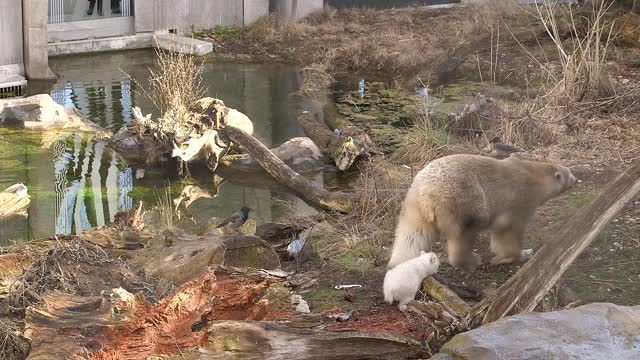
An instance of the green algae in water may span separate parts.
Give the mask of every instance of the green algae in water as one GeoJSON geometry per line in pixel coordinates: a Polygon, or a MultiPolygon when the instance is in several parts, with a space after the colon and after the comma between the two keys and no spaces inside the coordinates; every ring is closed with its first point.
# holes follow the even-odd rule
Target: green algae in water
{"type": "MultiPolygon", "coordinates": [[[[104,143],[84,134],[41,132],[0,129],[0,189],[22,182],[28,187],[31,200],[27,218],[15,218],[0,224],[0,246],[7,245],[14,241],[24,241],[51,237],[55,234],[74,234],[95,226],[105,225],[113,220],[116,212],[130,208],[135,202],[142,201],[145,209],[152,209],[156,204],[154,189],[161,193],[170,182],[172,198],[177,197],[185,183],[180,181],[175,165],[169,164],[144,170],[133,167],[122,159],[104,143]]],[[[60,104],[78,109],[92,121],[115,132],[131,119],[131,106],[138,106],[147,114],[159,115],[150,101],[139,94],[139,88],[122,71],[134,77],[140,85],[148,83],[149,67],[155,66],[155,53],[151,50],[132,51],[59,57],[50,59],[50,66],[59,76],[59,81],[50,89],[44,89],[60,104]]],[[[298,72],[295,66],[276,64],[205,63],[203,74],[207,95],[223,99],[227,105],[245,113],[254,121],[255,135],[268,146],[276,146],[300,133],[296,120],[298,103],[289,96],[298,90],[298,72]]],[[[236,185],[231,180],[223,184],[216,196],[196,201],[188,210],[188,216],[205,223],[211,217],[226,217],[245,205],[257,210],[250,215],[259,223],[273,221],[292,210],[301,214],[314,214],[314,210],[294,195],[261,189],[259,184],[247,186],[236,185]]],[[[203,189],[214,194],[211,173],[194,182],[203,189]]]]}

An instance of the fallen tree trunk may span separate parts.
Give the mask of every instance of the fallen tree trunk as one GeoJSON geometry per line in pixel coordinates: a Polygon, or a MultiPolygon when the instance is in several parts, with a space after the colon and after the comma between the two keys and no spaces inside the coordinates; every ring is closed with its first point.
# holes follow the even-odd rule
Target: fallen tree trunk
{"type": "Polygon", "coordinates": [[[429,276],[422,282],[422,291],[438,301],[445,303],[451,308],[459,314],[463,314],[467,312],[472,308],[452,290],[438,281],[433,277],[429,276]]]}
{"type": "Polygon", "coordinates": [[[410,338],[390,334],[349,331],[334,332],[317,330],[293,328],[270,322],[226,321],[209,324],[209,344],[207,348],[219,353],[227,347],[237,358],[274,359],[362,359],[409,358],[417,355],[421,347],[419,342],[410,338]]]}
{"type": "Polygon", "coordinates": [[[536,306],[544,296],[557,282],[571,264],[628,202],[632,200],[640,191],[640,159],[637,159],[628,169],[605,187],[596,199],[582,208],[578,213],[573,216],[554,240],[546,243],[528,262],[495,292],[473,307],[467,317],[471,328],[494,321],[514,313],[533,311],[536,306]]]}
{"type": "Polygon", "coordinates": [[[298,193],[302,198],[319,207],[326,210],[335,211],[346,213],[350,212],[354,205],[355,196],[341,192],[330,192],[320,187],[301,175],[294,171],[275,155],[264,145],[256,139],[242,130],[234,127],[226,127],[225,131],[230,140],[246,149],[249,154],[272,176],[298,193]]]}
{"type": "Polygon", "coordinates": [[[343,129],[338,133],[332,132],[323,120],[323,115],[321,111],[304,111],[298,117],[298,122],[307,136],[321,148],[335,163],[339,170],[344,171],[350,168],[354,161],[360,156],[366,154],[370,151],[371,142],[367,135],[354,129],[343,129]]]}
{"type": "Polygon", "coordinates": [[[102,296],[75,296],[55,291],[45,296],[42,305],[28,308],[25,321],[32,347],[30,359],[72,358],[105,359],[136,359],[159,355],[181,354],[183,358],[225,358],[232,354],[242,354],[241,358],[254,358],[329,359],[398,357],[417,354],[421,347],[419,342],[406,337],[381,334],[372,334],[354,331],[336,332],[290,327],[273,320],[293,313],[293,308],[289,301],[288,285],[286,275],[273,275],[266,271],[218,267],[185,284],[169,296],[156,303],[147,302],[140,294],[134,295],[120,288],[102,296]]]}
{"type": "Polygon", "coordinates": [[[26,210],[30,203],[30,197],[28,194],[28,190],[26,186],[22,184],[15,184],[0,192],[0,220],[3,220],[11,216],[18,215],[26,215],[26,210]]]}

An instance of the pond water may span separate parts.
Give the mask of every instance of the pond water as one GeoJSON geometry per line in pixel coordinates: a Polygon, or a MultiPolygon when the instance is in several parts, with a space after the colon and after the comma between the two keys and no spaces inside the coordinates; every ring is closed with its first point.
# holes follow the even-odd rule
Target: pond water
{"type": "MultiPolygon", "coordinates": [[[[173,166],[143,170],[134,168],[123,160],[102,141],[86,134],[68,133],[50,134],[0,129],[0,189],[15,183],[24,183],[29,189],[31,200],[27,218],[15,218],[0,224],[0,246],[19,241],[44,238],[59,234],[75,234],[95,226],[102,226],[112,221],[116,212],[130,208],[138,201],[143,201],[146,207],[152,207],[156,202],[155,190],[164,193],[163,187],[169,188],[173,199],[178,196],[184,185],[173,166]]],[[[50,66],[59,76],[58,82],[48,91],[58,103],[79,109],[91,120],[115,132],[124,124],[131,120],[131,106],[140,106],[144,113],[159,114],[149,100],[140,93],[139,84],[146,84],[148,80],[148,68],[154,65],[155,55],[152,50],[54,58],[50,59],[50,66]],[[122,71],[137,80],[132,82],[122,71]]],[[[272,148],[303,133],[298,127],[295,118],[301,98],[289,96],[299,87],[299,73],[295,66],[274,64],[206,63],[203,76],[208,95],[224,100],[225,104],[246,113],[254,122],[256,137],[272,148]]],[[[243,185],[230,179],[219,188],[215,197],[199,199],[188,209],[196,222],[205,222],[213,216],[226,217],[245,205],[257,210],[251,215],[259,223],[271,221],[292,210],[298,213],[314,213],[313,209],[293,195],[273,190],[263,184],[252,184],[252,179],[239,179],[243,185]]],[[[195,173],[189,182],[215,194],[211,175],[195,173]]],[[[323,174],[318,174],[313,181],[323,182],[323,174]]]]}

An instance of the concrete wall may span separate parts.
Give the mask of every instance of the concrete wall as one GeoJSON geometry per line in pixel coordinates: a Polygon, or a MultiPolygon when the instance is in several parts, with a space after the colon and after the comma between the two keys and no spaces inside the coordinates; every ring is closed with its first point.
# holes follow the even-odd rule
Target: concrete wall
{"type": "Polygon", "coordinates": [[[259,17],[268,15],[268,0],[149,0],[147,1],[135,1],[135,32],[165,31],[171,29],[175,29],[179,32],[189,32],[222,25],[232,25],[239,26],[253,22],[259,17]]]}
{"type": "Polygon", "coordinates": [[[23,56],[23,43],[22,20],[22,0],[0,0],[0,66],[7,65],[18,64],[22,68],[23,56]]]}
{"type": "Polygon", "coordinates": [[[323,9],[323,0],[271,0],[271,8],[281,16],[288,18],[292,18],[296,19],[305,17],[312,13],[323,9]]]}
{"type": "Polygon", "coordinates": [[[244,25],[249,25],[251,24],[261,17],[269,15],[269,0],[244,0],[244,25]]]}
{"type": "Polygon", "coordinates": [[[24,53],[24,66],[26,75],[30,79],[51,79],[56,77],[48,67],[48,52],[47,33],[48,11],[48,2],[43,0],[23,0],[23,22],[24,41],[23,45],[24,53]]]}
{"type": "Polygon", "coordinates": [[[130,35],[135,32],[133,17],[111,17],[111,18],[55,23],[48,24],[48,41],[52,42],[76,40],[117,36],[130,35]]]}

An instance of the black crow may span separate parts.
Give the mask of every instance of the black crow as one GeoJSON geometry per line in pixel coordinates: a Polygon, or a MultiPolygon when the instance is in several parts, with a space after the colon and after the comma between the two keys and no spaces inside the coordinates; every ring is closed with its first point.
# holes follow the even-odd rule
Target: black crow
{"type": "Polygon", "coordinates": [[[219,228],[228,225],[232,229],[236,231],[248,220],[249,213],[252,209],[246,207],[242,207],[241,210],[233,214],[228,218],[224,220],[217,226],[214,228],[219,228]]]}

